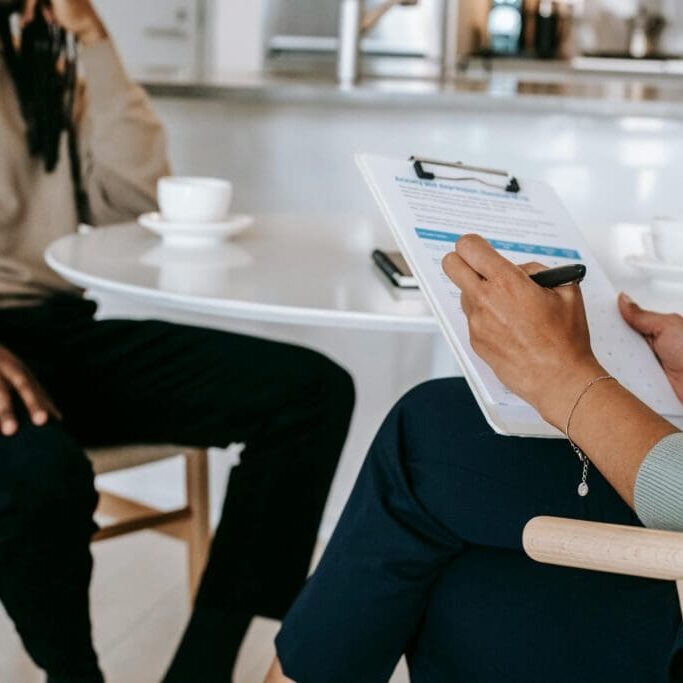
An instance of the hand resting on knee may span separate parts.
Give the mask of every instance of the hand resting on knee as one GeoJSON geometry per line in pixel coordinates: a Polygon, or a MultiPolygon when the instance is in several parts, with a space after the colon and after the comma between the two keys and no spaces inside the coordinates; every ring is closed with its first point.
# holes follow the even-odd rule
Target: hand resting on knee
{"type": "Polygon", "coordinates": [[[61,414],[52,401],[45,390],[21,360],[5,347],[0,347],[0,433],[5,436],[11,436],[15,434],[18,428],[18,421],[15,415],[13,406],[15,395],[23,402],[33,423],[37,426],[41,426],[47,423],[50,418],[61,419],[61,414]]]}

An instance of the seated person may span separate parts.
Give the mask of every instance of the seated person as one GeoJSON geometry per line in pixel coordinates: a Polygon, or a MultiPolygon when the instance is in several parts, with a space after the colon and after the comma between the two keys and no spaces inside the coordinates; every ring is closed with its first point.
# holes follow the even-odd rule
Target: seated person
{"type": "MultiPolygon", "coordinates": [[[[278,657],[268,678],[268,683],[379,683],[388,681],[401,655],[406,654],[415,683],[502,683],[508,681],[531,683],[660,683],[683,680],[683,662],[674,655],[683,648],[680,607],[675,584],[538,564],[525,555],[521,546],[523,526],[536,515],[553,515],[595,521],[683,530],[683,434],[607,375],[592,353],[580,288],[576,285],[549,290],[537,286],[526,274],[543,268],[513,266],[478,236],[466,236],[444,260],[445,271],[461,290],[473,348],[493,369],[501,381],[536,408],[548,422],[564,431],[571,413],[570,437],[594,464],[585,498],[577,494],[583,467],[564,440],[511,438],[497,435],[487,425],[463,379],[432,381],[410,392],[390,413],[376,438],[340,522],[318,568],[286,618],[277,640],[278,657]]],[[[646,312],[622,295],[618,304],[625,320],[648,340],[679,396],[683,401],[683,317],[646,312]]]]}
{"type": "Polygon", "coordinates": [[[250,618],[257,614],[281,619],[305,581],[323,508],[347,431],[353,404],[353,386],[347,373],[313,351],[237,335],[154,322],[94,321],[95,308],[44,267],[41,254],[51,240],[76,230],[80,217],[97,224],[127,220],[154,207],[155,181],[168,171],[163,131],[144,93],[129,81],[112,44],[88,0],[57,0],[37,11],[35,0],[25,5],[23,41],[18,46],[10,29],[10,5],[0,0],[0,141],[0,445],[0,599],[35,663],[47,673],[50,683],[100,683],[103,679],[92,643],[88,596],[92,565],[89,544],[97,501],[91,468],[83,448],[128,443],[173,443],[203,447],[246,443],[241,464],[232,471],[224,509],[189,627],[168,676],[168,681],[226,681],[250,618]],[[64,55],[56,25],[77,35],[87,88],[73,108],[73,120],[63,115],[74,95],[73,63],[59,59],[54,74],[45,69],[46,45],[64,55]]]}

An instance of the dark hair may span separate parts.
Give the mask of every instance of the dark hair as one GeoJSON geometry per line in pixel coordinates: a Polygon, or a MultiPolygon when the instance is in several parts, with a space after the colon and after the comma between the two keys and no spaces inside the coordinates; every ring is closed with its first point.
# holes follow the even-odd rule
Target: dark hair
{"type": "Polygon", "coordinates": [[[34,19],[23,28],[19,49],[15,46],[11,25],[12,14],[21,9],[22,2],[0,1],[0,43],[7,68],[15,87],[22,114],[27,126],[27,141],[30,154],[41,159],[47,172],[52,172],[58,164],[61,138],[64,131],[68,135],[71,169],[81,221],[87,219],[87,206],[82,184],[74,117],[74,105],[77,77],[77,52],[75,38],[56,25],[47,22],[41,10],[43,3],[39,1],[34,19]]]}

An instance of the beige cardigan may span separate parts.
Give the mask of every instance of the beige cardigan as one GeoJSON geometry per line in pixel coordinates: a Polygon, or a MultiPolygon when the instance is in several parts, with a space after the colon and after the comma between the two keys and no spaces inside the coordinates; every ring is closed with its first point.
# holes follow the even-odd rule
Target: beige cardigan
{"type": "MultiPolygon", "coordinates": [[[[89,200],[93,221],[97,225],[131,220],[141,213],[154,208],[156,179],[168,173],[164,132],[143,91],[128,78],[112,43],[106,40],[83,49],[81,60],[85,75],[85,92],[79,139],[84,184],[89,200]]],[[[32,159],[28,152],[23,121],[12,81],[0,56],[0,294],[33,292],[37,283],[61,289],[69,287],[44,264],[43,253],[50,242],[77,229],[77,213],[68,157],[66,135],[63,136],[59,165],[53,173],[47,175],[40,159],[32,159]]]]}

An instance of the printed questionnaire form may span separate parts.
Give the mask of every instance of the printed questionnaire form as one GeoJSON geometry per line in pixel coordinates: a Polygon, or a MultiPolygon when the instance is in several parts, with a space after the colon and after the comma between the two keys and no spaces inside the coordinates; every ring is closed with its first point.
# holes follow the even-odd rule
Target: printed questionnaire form
{"type": "Polygon", "coordinates": [[[683,408],[647,343],[622,320],[616,305],[617,293],[554,191],[542,182],[523,181],[521,193],[511,193],[472,181],[425,180],[417,178],[410,161],[358,154],[357,161],[423,291],[427,297],[491,426],[501,434],[558,436],[559,432],[545,423],[533,409],[499,382],[489,367],[475,354],[470,345],[466,318],[460,306],[460,293],[443,272],[440,262],[463,234],[472,233],[480,234],[507,258],[516,263],[536,261],[550,267],[580,262],[587,266],[588,276],[582,285],[594,352],[605,368],[642,400],[659,413],[672,419],[683,418],[683,408]]]}

